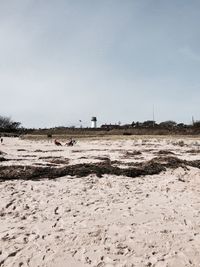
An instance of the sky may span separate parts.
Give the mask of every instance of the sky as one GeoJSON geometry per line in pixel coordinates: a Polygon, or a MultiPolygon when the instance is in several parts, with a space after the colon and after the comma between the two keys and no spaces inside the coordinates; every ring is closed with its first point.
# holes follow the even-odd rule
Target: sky
{"type": "Polygon", "coordinates": [[[200,110],[199,106],[200,90],[200,0],[194,0],[78,0],[0,0],[0,115],[10,117],[15,121],[21,122],[24,127],[80,126],[80,124],[86,127],[90,126],[91,116],[96,116],[98,126],[105,123],[130,123],[134,121],[144,121],[153,119],[153,108],[156,122],[171,120],[179,122],[190,123],[193,115],[195,120],[200,120],[200,110]]]}

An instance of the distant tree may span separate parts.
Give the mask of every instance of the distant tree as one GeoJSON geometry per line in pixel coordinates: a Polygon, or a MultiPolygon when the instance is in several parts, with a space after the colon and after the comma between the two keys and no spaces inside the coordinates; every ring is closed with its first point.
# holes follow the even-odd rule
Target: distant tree
{"type": "Polygon", "coordinates": [[[181,123],[177,124],[177,127],[180,128],[186,128],[187,126],[187,125],[183,123],[181,123]]]}
{"type": "Polygon", "coordinates": [[[177,125],[178,124],[174,121],[170,120],[162,122],[159,124],[160,127],[165,128],[172,129],[170,128],[175,128],[177,125]]]}
{"type": "Polygon", "coordinates": [[[132,127],[135,127],[136,125],[137,124],[133,121],[131,124],[132,127]]]}
{"type": "Polygon", "coordinates": [[[20,128],[21,123],[19,122],[15,122],[9,117],[4,116],[0,116],[0,130],[3,131],[7,131],[11,132],[16,131],[20,128]]]}
{"type": "Polygon", "coordinates": [[[135,127],[140,127],[141,125],[141,124],[138,120],[135,124],[135,127]]]}
{"type": "Polygon", "coordinates": [[[147,128],[154,127],[155,123],[155,121],[151,120],[146,120],[148,121],[144,121],[142,126],[147,128]]]}

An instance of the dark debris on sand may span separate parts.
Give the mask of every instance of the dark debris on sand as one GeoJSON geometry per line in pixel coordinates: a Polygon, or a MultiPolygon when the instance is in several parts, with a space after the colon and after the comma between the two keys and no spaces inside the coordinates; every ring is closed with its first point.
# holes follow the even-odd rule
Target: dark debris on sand
{"type": "Polygon", "coordinates": [[[93,163],[70,165],[58,168],[46,166],[45,167],[37,166],[0,166],[0,181],[16,179],[33,180],[37,180],[45,178],[52,179],[68,175],[71,176],[81,177],[85,177],[91,174],[94,174],[101,178],[105,174],[115,175],[117,176],[121,175],[133,178],[141,176],[158,174],[164,171],[168,168],[173,169],[180,167],[186,168],[188,166],[200,168],[200,160],[190,161],[182,160],[177,157],[156,157],[149,161],[140,163],[135,163],[133,167],[125,169],[113,166],[111,161],[105,160],[99,163],[93,163]]]}
{"type": "Polygon", "coordinates": [[[190,150],[186,151],[187,153],[194,154],[200,154],[200,149],[196,150],[198,149],[192,149],[194,150],[190,150]]]}
{"type": "Polygon", "coordinates": [[[9,160],[5,158],[6,157],[0,156],[0,162],[7,161],[9,160]]]}
{"type": "Polygon", "coordinates": [[[127,158],[137,156],[142,155],[142,152],[138,151],[139,150],[136,150],[132,151],[128,151],[124,154],[124,158],[127,158]]]}
{"type": "Polygon", "coordinates": [[[158,150],[160,151],[156,152],[156,154],[161,155],[174,155],[174,153],[172,151],[168,150],[158,150]]]}

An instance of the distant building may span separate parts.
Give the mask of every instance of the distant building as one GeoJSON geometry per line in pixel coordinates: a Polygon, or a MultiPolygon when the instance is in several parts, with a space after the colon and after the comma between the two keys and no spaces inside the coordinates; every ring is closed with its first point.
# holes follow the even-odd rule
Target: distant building
{"type": "Polygon", "coordinates": [[[97,128],[97,118],[96,117],[92,117],[91,122],[91,128],[97,128]]]}

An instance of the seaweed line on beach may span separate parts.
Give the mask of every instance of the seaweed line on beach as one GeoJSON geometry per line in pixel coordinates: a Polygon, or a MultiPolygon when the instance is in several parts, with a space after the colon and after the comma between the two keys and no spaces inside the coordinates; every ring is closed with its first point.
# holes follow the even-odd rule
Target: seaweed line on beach
{"type": "Polygon", "coordinates": [[[152,175],[158,174],[164,171],[168,168],[173,169],[180,167],[186,168],[190,166],[191,167],[200,168],[200,160],[188,161],[184,160],[174,157],[156,157],[146,162],[139,163],[135,163],[133,167],[129,168],[120,168],[116,166],[112,166],[112,162],[108,159],[106,159],[99,163],[87,163],[83,164],[69,165],[62,167],[52,167],[46,166],[42,167],[32,166],[0,166],[0,181],[11,180],[15,179],[30,180],[37,180],[46,178],[49,179],[53,179],[61,177],[68,175],[68,176],[85,177],[89,175],[94,174],[98,177],[102,177],[102,175],[107,174],[119,176],[125,176],[133,178],[141,176],[152,175]]]}

